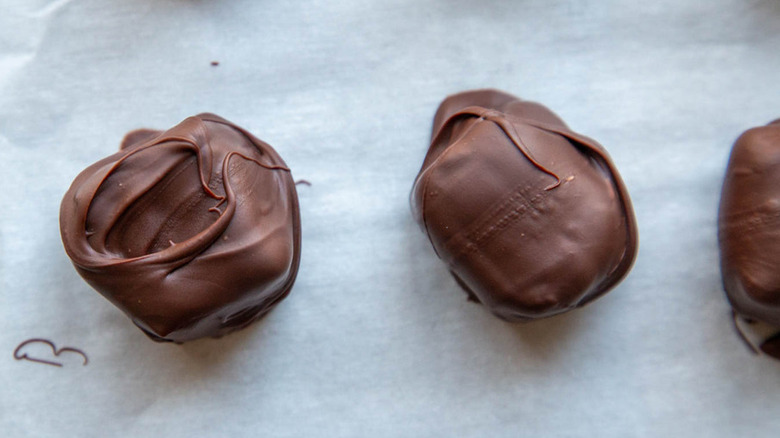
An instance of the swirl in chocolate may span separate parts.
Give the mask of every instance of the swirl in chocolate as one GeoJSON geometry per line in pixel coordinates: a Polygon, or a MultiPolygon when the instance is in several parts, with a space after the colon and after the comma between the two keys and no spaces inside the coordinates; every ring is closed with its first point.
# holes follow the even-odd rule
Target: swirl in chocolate
{"type": "Polygon", "coordinates": [[[63,199],[60,214],[61,235],[66,251],[80,275],[94,288],[128,315],[136,325],[154,340],[181,342],[208,336],[217,337],[245,326],[262,316],[287,295],[295,280],[300,260],[300,218],[295,184],[285,163],[273,148],[232,123],[211,113],[188,118],[168,131],[137,130],[127,135],[118,152],[90,166],[77,177],[63,199]]]}

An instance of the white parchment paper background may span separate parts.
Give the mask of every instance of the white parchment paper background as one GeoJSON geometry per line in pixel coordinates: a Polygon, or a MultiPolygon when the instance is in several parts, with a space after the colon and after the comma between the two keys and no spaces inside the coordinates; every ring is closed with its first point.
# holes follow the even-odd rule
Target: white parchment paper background
{"type": "Polygon", "coordinates": [[[750,355],[733,332],[719,276],[715,216],[729,147],[742,130],[780,118],[780,0],[545,1],[385,0],[364,1],[192,0],[0,0],[0,368],[0,435],[7,437],[72,437],[139,436],[186,437],[543,437],[776,436],[780,431],[780,363],[750,355]],[[303,257],[293,294],[259,324],[220,340],[203,340],[181,346],[153,343],[77,276],[61,246],[58,225],[59,200],[82,168],[115,151],[124,133],[138,127],[167,128],[202,110],[214,112],[245,127],[275,147],[306,186],[299,186],[303,225],[303,257]],[[599,140],[610,151],[632,195],[640,229],[640,253],[632,273],[617,289],[583,310],[527,325],[506,324],[466,300],[410,217],[408,194],[427,147],[433,112],[445,95],[475,87],[495,87],[545,104],[560,114],[573,129],[599,140]],[[12,359],[17,344],[33,336],[84,349],[92,361],[85,367],[66,357],[63,369],[12,359]]]}

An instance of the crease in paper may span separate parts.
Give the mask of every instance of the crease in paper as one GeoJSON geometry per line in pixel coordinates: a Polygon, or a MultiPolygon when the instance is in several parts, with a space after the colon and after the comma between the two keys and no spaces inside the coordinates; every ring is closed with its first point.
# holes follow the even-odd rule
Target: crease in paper
{"type": "Polygon", "coordinates": [[[32,11],[24,15],[34,18],[45,18],[51,15],[72,1],[73,0],[56,0],[49,3],[39,9],[35,9],[32,11]]]}
{"type": "Polygon", "coordinates": [[[33,53],[10,54],[0,58],[0,89],[4,88],[14,75],[21,71],[27,64],[35,58],[36,52],[31,52],[33,53]]]}

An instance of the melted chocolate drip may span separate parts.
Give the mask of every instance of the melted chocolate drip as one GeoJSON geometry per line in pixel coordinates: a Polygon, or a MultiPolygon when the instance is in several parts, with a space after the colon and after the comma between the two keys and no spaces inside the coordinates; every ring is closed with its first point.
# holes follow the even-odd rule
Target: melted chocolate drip
{"type": "Polygon", "coordinates": [[[24,341],[18,345],[14,351],[13,355],[16,360],[27,360],[33,362],[59,367],[63,367],[62,363],[51,360],[43,359],[39,357],[32,356],[22,351],[25,346],[36,343],[41,343],[47,345],[51,350],[54,357],[58,357],[63,353],[72,353],[81,356],[83,359],[83,366],[86,366],[89,362],[88,358],[85,352],[77,348],[71,347],[64,347],[57,349],[54,343],[48,339],[36,338],[32,338],[24,341]]]}

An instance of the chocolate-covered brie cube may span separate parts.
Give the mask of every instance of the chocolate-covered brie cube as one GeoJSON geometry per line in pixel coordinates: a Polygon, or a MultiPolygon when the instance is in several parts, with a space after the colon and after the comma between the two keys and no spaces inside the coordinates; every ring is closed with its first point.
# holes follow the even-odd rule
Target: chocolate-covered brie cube
{"type": "MultiPolygon", "coordinates": [[[[733,309],[739,318],[773,326],[780,332],[780,119],[768,125],[748,130],[738,138],[732,149],[721,194],[718,223],[721,270],[724,288],[733,309]]],[[[780,358],[780,337],[775,336],[762,340],[759,346],[767,354],[780,358]]]]}
{"type": "Polygon", "coordinates": [[[181,342],[208,336],[217,337],[245,326],[262,316],[287,295],[295,280],[300,258],[300,218],[295,184],[285,163],[273,148],[227,120],[211,114],[202,114],[188,119],[167,131],[138,130],[127,135],[118,152],[92,165],[78,175],[62,201],[60,215],[61,234],[65,249],[80,275],[94,288],[129,316],[135,324],[154,340],[181,342]]]}
{"type": "Polygon", "coordinates": [[[624,278],[631,268],[637,252],[637,234],[635,218],[627,191],[613,163],[603,147],[591,139],[571,131],[558,116],[540,104],[524,101],[497,90],[475,90],[454,95],[443,101],[435,115],[430,148],[414,184],[411,199],[413,215],[430,240],[436,253],[445,263],[472,300],[480,302],[498,317],[511,321],[521,321],[552,316],[586,304],[604,294],[624,278]]]}

